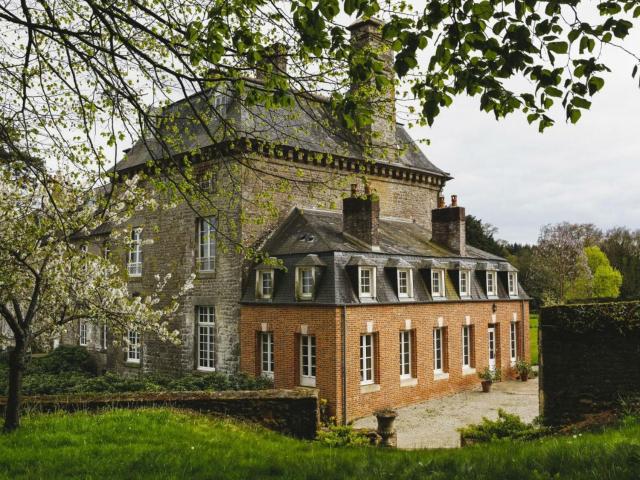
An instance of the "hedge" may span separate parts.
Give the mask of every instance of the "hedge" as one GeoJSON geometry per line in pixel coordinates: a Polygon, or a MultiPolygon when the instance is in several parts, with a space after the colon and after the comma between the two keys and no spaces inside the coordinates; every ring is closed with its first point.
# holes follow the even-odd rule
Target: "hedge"
{"type": "Polygon", "coordinates": [[[542,326],[556,329],[571,333],[583,333],[613,330],[622,334],[626,334],[634,332],[640,333],[640,301],[631,301],[627,302],[591,303],[586,304],[562,305],[542,308],[540,322],[542,326]]]}

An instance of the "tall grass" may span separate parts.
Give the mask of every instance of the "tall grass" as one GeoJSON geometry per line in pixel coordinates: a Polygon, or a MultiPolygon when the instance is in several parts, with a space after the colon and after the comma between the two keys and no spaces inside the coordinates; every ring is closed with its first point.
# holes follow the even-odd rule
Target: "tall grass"
{"type": "Polygon", "coordinates": [[[10,435],[0,435],[0,479],[57,479],[84,478],[107,479],[141,478],[246,479],[489,479],[512,480],[543,479],[637,479],[640,471],[640,425],[636,420],[600,434],[588,434],[575,438],[551,438],[529,442],[501,442],[458,450],[418,451],[386,451],[369,447],[331,449],[316,442],[297,441],[250,425],[165,409],[113,410],[100,414],[76,413],[27,416],[22,429],[10,435]]]}

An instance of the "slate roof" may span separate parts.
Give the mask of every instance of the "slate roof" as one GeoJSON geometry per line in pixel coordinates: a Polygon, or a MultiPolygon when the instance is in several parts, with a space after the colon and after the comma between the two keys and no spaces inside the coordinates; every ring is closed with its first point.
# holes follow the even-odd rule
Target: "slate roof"
{"type": "MultiPolygon", "coordinates": [[[[362,159],[362,153],[357,141],[335,123],[330,116],[326,99],[316,98],[296,98],[297,103],[291,108],[268,109],[259,105],[249,107],[232,96],[223,97],[225,105],[214,107],[215,97],[211,92],[202,92],[168,106],[158,114],[158,118],[171,118],[170,124],[161,130],[163,138],[170,138],[171,145],[166,145],[164,150],[159,142],[150,136],[137,141],[123,160],[116,165],[116,170],[120,171],[142,165],[149,161],[166,157],[168,148],[172,155],[195,151],[212,146],[219,142],[244,138],[311,151],[358,159],[362,159]],[[172,131],[181,132],[179,139],[172,135],[172,131]]],[[[449,174],[436,167],[419,148],[401,124],[396,125],[396,137],[401,152],[393,162],[383,161],[378,162],[399,165],[420,171],[450,178],[449,174]]]]}
{"type": "Polygon", "coordinates": [[[292,304],[318,304],[333,305],[369,303],[373,301],[358,299],[356,274],[358,266],[376,266],[376,298],[373,302],[379,304],[395,303],[460,301],[458,290],[458,269],[471,269],[471,296],[463,301],[475,300],[524,299],[529,298],[519,284],[519,297],[509,297],[507,289],[507,271],[515,270],[506,259],[467,245],[467,255],[462,257],[430,241],[430,233],[423,226],[399,219],[380,217],[380,251],[371,252],[342,234],[342,217],[340,212],[306,209],[294,209],[290,215],[270,237],[264,247],[264,251],[284,262],[284,268],[275,272],[274,292],[271,299],[256,299],[254,277],[251,277],[242,299],[243,303],[292,304]],[[314,299],[310,300],[296,300],[294,267],[311,253],[316,255],[319,262],[327,266],[319,267],[314,299]],[[414,297],[410,299],[400,299],[397,294],[396,268],[412,267],[414,297]],[[430,290],[430,268],[446,268],[445,289],[446,297],[442,299],[432,297],[430,290]],[[498,297],[488,297],[486,293],[486,270],[498,270],[498,297]]]}

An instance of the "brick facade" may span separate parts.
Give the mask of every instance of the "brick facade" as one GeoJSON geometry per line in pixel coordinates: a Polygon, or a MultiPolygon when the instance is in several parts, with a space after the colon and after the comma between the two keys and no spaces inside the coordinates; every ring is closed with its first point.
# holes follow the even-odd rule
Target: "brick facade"
{"type": "Polygon", "coordinates": [[[443,302],[434,304],[337,306],[278,306],[246,305],[242,306],[240,331],[241,351],[241,370],[260,376],[258,333],[262,331],[272,332],[274,340],[274,380],[276,388],[292,388],[300,385],[300,366],[298,336],[302,333],[316,336],[317,362],[316,379],[321,398],[327,399],[331,413],[341,420],[349,421],[372,413],[380,408],[401,406],[475,387],[480,383],[476,373],[488,365],[488,327],[496,328],[497,346],[496,366],[507,376],[512,375],[510,353],[510,324],[515,320],[517,328],[517,358],[529,360],[529,320],[528,301],[500,301],[493,302],[443,302]],[[374,384],[364,386],[360,384],[360,335],[372,333],[374,337],[374,384]],[[400,380],[399,347],[399,335],[402,330],[412,330],[412,379],[400,380]],[[435,378],[434,369],[433,330],[437,327],[444,327],[444,367],[446,374],[435,378]],[[472,325],[472,370],[462,373],[462,325],[472,325]],[[345,334],[346,412],[343,411],[343,328],[345,334]],[[346,315],[346,329],[343,323],[346,315]]]}

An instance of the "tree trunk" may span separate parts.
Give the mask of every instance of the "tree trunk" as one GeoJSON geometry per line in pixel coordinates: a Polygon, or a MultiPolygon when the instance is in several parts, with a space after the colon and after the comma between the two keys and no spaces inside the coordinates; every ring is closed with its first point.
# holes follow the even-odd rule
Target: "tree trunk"
{"type": "Polygon", "coordinates": [[[4,432],[10,432],[15,430],[19,427],[20,419],[20,410],[23,373],[26,365],[26,344],[22,341],[16,340],[15,349],[9,353],[9,386],[5,413],[4,432]]]}

